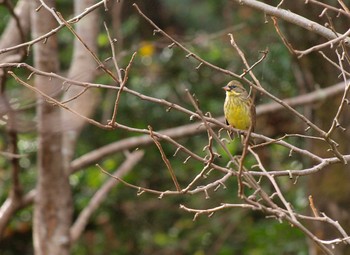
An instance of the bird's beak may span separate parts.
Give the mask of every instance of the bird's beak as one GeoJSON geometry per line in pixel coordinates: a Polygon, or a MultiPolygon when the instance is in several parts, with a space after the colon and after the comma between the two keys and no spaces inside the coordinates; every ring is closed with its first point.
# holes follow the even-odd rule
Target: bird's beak
{"type": "Polygon", "coordinates": [[[227,91],[229,90],[229,87],[227,86],[225,86],[221,88],[224,90],[227,91]]]}

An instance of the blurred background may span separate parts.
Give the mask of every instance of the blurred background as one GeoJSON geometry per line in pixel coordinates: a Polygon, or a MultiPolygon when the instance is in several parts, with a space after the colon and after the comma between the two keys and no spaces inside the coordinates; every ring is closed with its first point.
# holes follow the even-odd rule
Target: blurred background
{"type": "MultiPolygon", "coordinates": [[[[195,195],[165,196],[160,200],[157,195],[145,193],[138,196],[136,190],[119,184],[109,192],[107,198],[93,215],[81,237],[72,247],[72,254],[195,254],[248,254],[252,255],[267,254],[303,255],[308,253],[308,242],[302,231],[257,212],[238,208],[222,210],[211,217],[202,214],[194,220],[194,215],[179,208],[180,203],[192,208],[205,209],[218,206],[222,203],[239,203],[236,179],[224,183],[228,188],[209,193],[210,200],[201,193],[195,195]]],[[[148,0],[136,2],[142,11],[162,29],[202,58],[215,65],[239,74],[243,72],[244,66],[238,54],[230,44],[228,33],[232,34],[251,65],[261,57],[261,51],[268,50],[267,58],[254,68],[254,72],[265,89],[281,99],[305,94],[340,82],[337,71],[318,52],[299,59],[290,53],[276,32],[271,18],[258,11],[239,5],[233,1],[220,0],[214,1],[185,0],[171,1],[148,0]]],[[[98,56],[102,61],[111,56],[110,46],[103,22],[107,24],[111,35],[119,40],[116,44],[118,65],[124,69],[134,51],[138,53],[130,71],[127,87],[140,93],[172,102],[194,110],[185,92],[186,88],[197,97],[201,110],[215,117],[223,117],[223,103],[225,95],[221,88],[232,78],[205,66],[196,69],[198,63],[177,47],[167,47],[172,43],[159,33],[153,34],[153,27],[140,16],[132,5],[132,0],[113,4],[106,13],[102,7],[95,11],[99,13],[98,25],[100,30],[97,38],[98,56]]],[[[299,178],[295,184],[286,177],[278,179],[281,189],[297,211],[305,212],[309,210],[307,197],[311,194],[317,197],[316,204],[317,208],[338,219],[347,226],[349,219],[347,212],[349,202],[348,167],[341,166],[336,175],[329,175],[330,171],[324,171],[314,176],[299,178]]],[[[36,164],[37,140],[35,110],[35,95],[9,78],[2,87],[18,111],[18,148],[20,153],[28,156],[19,159],[21,172],[20,179],[26,193],[35,187],[37,179],[36,164]]],[[[118,111],[117,121],[122,124],[138,128],[146,128],[149,124],[157,131],[192,123],[187,115],[174,110],[167,111],[164,106],[146,101],[127,93],[122,93],[118,111]]],[[[141,161],[123,178],[129,183],[158,190],[174,190],[174,186],[155,144],[133,149],[144,150],[145,154],[141,161]]],[[[32,207],[28,206],[18,212],[7,227],[0,245],[1,255],[33,254],[32,241],[32,207]]],[[[108,178],[93,164],[71,175],[70,180],[73,194],[75,218],[85,207],[93,195],[108,178]]],[[[98,148],[139,134],[122,130],[106,131],[91,125],[85,125],[78,138],[74,152],[74,159],[98,148]]],[[[287,133],[303,133],[306,126],[284,110],[257,116],[256,132],[274,138],[280,137],[287,133]]],[[[290,150],[277,146],[271,146],[258,152],[268,170],[305,168],[312,163],[297,155],[289,156],[290,150]]],[[[186,186],[203,168],[203,164],[191,159],[185,164],[186,156],[180,152],[175,156],[176,147],[164,142],[163,148],[171,163],[181,186],[186,186]]],[[[328,128],[339,105],[340,96],[297,107],[299,111],[323,128],[328,128]]],[[[283,21],[279,21],[280,29],[295,49],[304,49],[326,40],[319,36],[283,21]]],[[[98,103],[91,118],[105,124],[111,117],[116,95],[114,91],[103,89],[94,92],[98,103]]],[[[71,63],[74,37],[68,29],[61,29],[58,34],[60,75],[66,76],[71,63]]],[[[305,8],[304,1],[285,1],[282,7],[323,24],[326,18],[318,16],[323,9],[314,5],[310,8],[305,8]]],[[[5,201],[11,186],[10,161],[0,155],[0,202],[5,201]]],[[[209,141],[206,132],[177,140],[199,155],[205,155],[203,148],[209,141]]],[[[98,162],[106,171],[113,172],[124,160],[126,151],[110,155],[98,162]]],[[[286,139],[297,146],[323,154],[326,148],[301,138],[292,137],[286,139]]],[[[57,1],[57,8],[66,18],[73,17],[73,6],[71,1],[57,1]]],[[[3,32],[11,16],[5,6],[0,5],[0,32],[3,32]]],[[[6,150],[9,136],[4,125],[0,125],[0,151],[6,150]]],[[[334,16],[334,25],[340,33],[348,28],[346,18],[334,16]]],[[[112,85],[113,81],[105,73],[99,72],[96,76],[95,83],[112,85]]],[[[237,139],[229,145],[233,155],[241,154],[242,146],[237,139]]],[[[257,94],[256,106],[272,102],[261,94],[257,94]]],[[[217,164],[225,166],[228,159],[223,153],[217,164]]],[[[344,153],[349,153],[349,144],[341,144],[344,153]]],[[[248,156],[246,165],[251,166],[254,161],[248,156]]],[[[25,61],[32,65],[32,56],[28,55],[25,61]]],[[[334,53],[325,49],[326,54],[334,58],[334,53]]],[[[31,73],[21,69],[24,78],[31,73]]],[[[345,128],[349,121],[341,117],[345,128]]],[[[275,7],[280,1],[269,1],[275,7]]],[[[326,229],[319,228],[320,233],[328,233],[326,229]]],[[[113,69],[112,62],[106,62],[109,68],[113,69]]],[[[348,138],[348,133],[341,133],[342,137],[348,138]]],[[[217,178],[216,173],[212,173],[211,178],[217,178]]]]}

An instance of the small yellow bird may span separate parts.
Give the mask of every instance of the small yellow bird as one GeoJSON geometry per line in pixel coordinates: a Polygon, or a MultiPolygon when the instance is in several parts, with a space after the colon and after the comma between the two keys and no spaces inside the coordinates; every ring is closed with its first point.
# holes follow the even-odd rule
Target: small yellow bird
{"type": "Polygon", "coordinates": [[[234,80],[231,81],[223,88],[226,92],[226,97],[224,105],[224,114],[226,119],[226,123],[234,128],[244,130],[248,130],[251,125],[252,127],[252,132],[254,131],[256,114],[255,109],[252,98],[248,94],[247,92],[239,81],[234,80]]]}

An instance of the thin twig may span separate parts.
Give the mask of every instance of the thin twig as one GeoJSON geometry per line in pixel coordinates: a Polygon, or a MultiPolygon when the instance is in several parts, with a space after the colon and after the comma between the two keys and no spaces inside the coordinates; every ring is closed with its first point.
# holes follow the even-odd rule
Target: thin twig
{"type": "Polygon", "coordinates": [[[61,25],[64,23],[61,20],[61,19],[57,14],[55,10],[55,8],[51,7],[50,7],[46,4],[44,0],[39,0],[41,4],[45,9],[51,13],[54,18],[55,18],[59,25],[61,25]]]}
{"type": "Polygon", "coordinates": [[[349,18],[350,18],[350,13],[348,13],[343,10],[327,4],[319,1],[320,0],[306,0],[308,1],[304,1],[307,3],[305,4],[310,3],[324,7],[326,9],[332,10],[333,11],[337,13],[339,14],[337,15],[341,14],[349,18]]]}
{"type": "Polygon", "coordinates": [[[106,24],[106,22],[104,22],[104,25],[111,48],[112,54],[112,58],[114,66],[116,70],[119,82],[120,83],[121,83],[123,79],[122,76],[120,68],[119,68],[117,60],[116,55],[114,44],[116,41],[111,38],[108,28],[106,24]]]}
{"type": "Polygon", "coordinates": [[[114,106],[114,108],[111,120],[107,124],[114,128],[116,124],[116,118],[118,110],[119,103],[121,96],[121,94],[125,86],[128,79],[129,70],[130,70],[132,64],[137,53],[138,52],[134,52],[125,70],[124,76],[121,81],[120,85],[120,89],[118,90],[114,106]]]}
{"type": "Polygon", "coordinates": [[[339,36],[324,43],[317,45],[314,46],[306,50],[298,51],[300,50],[295,50],[296,53],[299,54],[299,58],[303,57],[303,56],[308,54],[314,51],[318,51],[323,48],[328,47],[328,46],[332,48],[334,47],[336,43],[343,41],[343,40],[349,43],[348,41],[350,33],[350,29],[348,29],[344,34],[340,35],[339,36]]]}
{"type": "MultiPolygon", "coordinates": [[[[0,54],[18,49],[25,47],[29,48],[31,46],[38,42],[45,40],[51,36],[55,34],[65,26],[66,25],[62,24],[57,27],[46,33],[30,41],[24,43],[18,44],[14,46],[5,48],[4,49],[0,49],[0,54]]],[[[85,9],[83,12],[67,21],[69,23],[75,23],[77,22],[85,16],[99,7],[104,4],[104,0],[101,0],[95,4],[85,9]]]]}
{"type": "MultiPolygon", "coordinates": [[[[336,127],[340,127],[339,121],[338,120],[340,115],[343,110],[346,103],[347,96],[349,92],[350,88],[350,83],[346,83],[347,81],[345,73],[343,71],[344,70],[341,58],[339,53],[336,49],[336,53],[338,57],[338,60],[340,68],[342,71],[344,81],[345,87],[344,91],[343,96],[342,98],[336,114],[335,115],[331,126],[328,132],[327,131],[327,136],[329,137],[335,129],[336,127]]],[[[343,131],[345,131],[344,129],[343,131]]]]}
{"type": "MultiPolygon", "coordinates": [[[[231,45],[235,48],[241,58],[241,59],[245,65],[247,69],[249,74],[252,78],[254,82],[258,87],[262,87],[259,81],[256,77],[252,71],[252,69],[248,63],[242,50],[240,49],[235,41],[232,33],[229,33],[228,36],[229,36],[231,45]]],[[[265,58],[267,53],[265,55],[264,53],[264,58],[261,59],[263,60],[265,58]]]]}
{"type": "Polygon", "coordinates": [[[314,204],[313,197],[311,195],[307,198],[309,199],[309,204],[312,211],[315,217],[320,217],[318,212],[314,204]]]}
{"type": "Polygon", "coordinates": [[[76,99],[85,93],[89,88],[90,87],[84,87],[86,88],[82,88],[84,89],[78,93],[74,96],[68,99],[65,99],[67,100],[60,102],[63,104],[65,104],[72,101],[76,99]]]}
{"type": "Polygon", "coordinates": [[[295,55],[296,54],[295,51],[292,46],[288,41],[281,31],[278,25],[277,18],[273,16],[271,16],[271,18],[273,22],[273,24],[277,33],[280,37],[282,40],[282,41],[291,54],[295,55]]]}
{"type": "Polygon", "coordinates": [[[149,132],[150,132],[150,136],[156,145],[161,154],[162,159],[166,165],[167,167],[174,184],[175,184],[176,190],[179,192],[181,192],[181,188],[179,184],[173,169],[169,160],[166,156],[162,147],[159,141],[155,138],[152,127],[150,126],[148,126],[149,132]]]}
{"type": "Polygon", "coordinates": [[[19,83],[38,94],[42,96],[50,102],[63,108],[85,120],[91,124],[92,124],[100,128],[109,130],[112,127],[104,125],[94,120],[82,115],[78,112],[68,107],[64,104],[49,96],[40,90],[35,87],[34,87],[23,81],[11,71],[8,71],[8,75],[9,74],[19,83]]]}
{"type": "MultiPolygon", "coordinates": [[[[252,0],[233,0],[241,5],[245,6],[245,5],[250,7],[264,12],[265,14],[279,18],[288,22],[294,24],[307,30],[320,35],[324,37],[329,40],[335,39],[337,37],[332,30],[325,27],[300,15],[296,14],[289,10],[286,10],[281,8],[277,8],[274,6],[264,3],[260,1],[252,0]]],[[[346,40],[347,45],[350,45],[350,40],[348,37],[346,40]]]]}
{"type": "Polygon", "coordinates": [[[118,79],[110,70],[106,68],[102,62],[98,57],[89,47],[81,38],[76,32],[72,26],[67,22],[59,12],[55,12],[57,13],[57,15],[64,24],[78,40],[85,48],[88,51],[95,61],[103,71],[111,77],[114,81],[118,83],[118,79]]]}

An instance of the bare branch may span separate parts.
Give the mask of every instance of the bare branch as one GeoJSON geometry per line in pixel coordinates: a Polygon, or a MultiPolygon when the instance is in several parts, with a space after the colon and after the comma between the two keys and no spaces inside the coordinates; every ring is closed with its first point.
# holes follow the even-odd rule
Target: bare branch
{"type": "Polygon", "coordinates": [[[314,46],[306,50],[301,51],[297,50],[294,51],[298,54],[299,54],[299,58],[314,51],[317,51],[328,46],[332,48],[336,45],[335,44],[345,40],[345,41],[348,45],[350,43],[346,40],[349,40],[350,30],[349,28],[344,34],[340,35],[339,36],[324,43],[317,45],[314,46]]]}
{"type": "Polygon", "coordinates": [[[324,7],[326,9],[332,10],[333,11],[339,14],[345,15],[346,17],[350,18],[350,14],[343,10],[332,6],[325,3],[321,2],[317,0],[307,0],[306,3],[306,4],[308,3],[312,3],[312,4],[324,7]]]}
{"type": "MultiPolygon", "coordinates": [[[[303,115],[282,100],[272,94],[268,92],[260,85],[259,81],[256,83],[254,83],[245,78],[242,79],[247,83],[253,88],[267,96],[283,106],[293,114],[299,118],[303,121],[309,126],[313,129],[320,134],[329,145],[330,149],[334,154],[336,156],[345,164],[346,163],[343,158],[342,154],[338,151],[337,144],[331,138],[327,136],[327,133],[303,115]]],[[[193,57],[204,64],[216,70],[240,79],[240,76],[234,73],[228,71],[224,69],[218,67],[205,61],[189,50],[184,46],[175,40],[161,29],[143,13],[141,11],[136,4],[132,4],[138,11],[143,18],[149,22],[152,26],[156,28],[156,31],[161,33],[186,52],[188,53],[185,57],[193,57]]],[[[253,0],[243,0],[238,2],[242,4],[251,3],[259,3],[258,6],[268,7],[268,9],[272,8],[272,7],[253,0]]],[[[244,55],[241,55],[241,58],[244,58],[244,55]]],[[[248,70],[250,65],[247,65],[248,70]]],[[[281,10],[280,8],[276,10],[281,10]]]]}
{"type": "Polygon", "coordinates": [[[287,48],[291,54],[295,54],[295,51],[292,46],[285,37],[282,33],[279,27],[277,20],[277,18],[273,16],[271,16],[271,18],[272,20],[277,33],[280,37],[282,40],[282,41],[287,48]]]}
{"type": "MultiPolygon", "coordinates": [[[[294,13],[289,10],[286,10],[269,5],[259,1],[253,0],[236,0],[234,1],[241,5],[246,5],[255,9],[262,11],[268,15],[274,16],[281,19],[301,27],[315,33],[320,35],[330,40],[338,38],[333,31],[319,24],[304,17],[294,13]]],[[[350,39],[346,37],[346,43],[350,46],[350,39]]]]}
{"type": "MultiPolygon", "coordinates": [[[[51,13],[54,18],[55,18],[59,25],[63,25],[64,24],[61,20],[61,19],[56,13],[54,8],[50,7],[46,4],[44,0],[39,0],[41,4],[45,9],[51,13]]],[[[37,9],[39,12],[40,8],[40,7],[38,7],[37,9]]]]}
{"type": "Polygon", "coordinates": [[[180,192],[181,192],[181,188],[179,184],[173,169],[168,158],[167,158],[161,145],[159,141],[155,138],[152,127],[150,126],[148,126],[149,132],[150,132],[150,136],[152,139],[154,143],[155,143],[161,154],[162,159],[166,165],[177,191],[180,192]]]}
{"type": "MultiPolygon", "coordinates": [[[[45,40],[56,33],[66,25],[61,24],[61,25],[53,29],[45,34],[40,36],[37,38],[27,42],[15,45],[16,46],[7,47],[3,49],[0,49],[0,54],[24,47],[29,47],[38,42],[45,40]]],[[[80,14],[74,17],[67,21],[69,23],[75,23],[79,21],[82,18],[99,7],[104,4],[104,0],[102,0],[87,8],[80,14]]]]}
{"type": "Polygon", "coordinates": [[[121,81],[119,91],[118,89],[116,100],[115,102],[113,114],[111,119],[112,120],[107,123],[112,127],[115,127],[116,118],[118,110],[119,103],[121,94],[125,86],[128,79],[128,74],[135,57],[137,53],[135,52],[134,52],[125,70],[124,76],[121,81]]]}
{"type": "Polygon", "coordinates": [[[82,115],[76,111],[68,107],[62,103],[51,97],[47,95],[40,90],[30,85],[22,80],[12,72],[10,71],[7,72],[19,83],[23,85],[29,89],[39,94],[48,100],[48,101],[53,103],[61,107],[78,116],[84,119],[91,124],[92,124],[103,129],[111,129],[110,127],[102,124],[94,120],[89,118],[82,115]]]}

